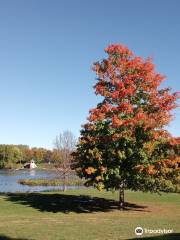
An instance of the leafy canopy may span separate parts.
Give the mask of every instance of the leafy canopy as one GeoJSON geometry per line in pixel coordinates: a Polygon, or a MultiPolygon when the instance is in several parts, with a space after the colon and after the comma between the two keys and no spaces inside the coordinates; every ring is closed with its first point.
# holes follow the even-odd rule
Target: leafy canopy
{"type": "Polygon", "coordinates": [[[179,191],[180,182],[179,169],[180,160],[179,155],[179,139],[174,139],[164,127],[171,121],[172,117],[171,110],[177,107],[176,102],[179,93],[172,93],[170,88],[161,89],[160,85],[164,79],[163,75],[156,73],[155,68],[150,58],[145,60],[134,55],[127,47],[118,44],[108,46],[105,50],[107,54],[107,58],[95,63],[92,69],[96,72],[97,78],[97,82],[94,87],[96,95],[102,95],[103,99],[94,109],[89,110],[88,122],[82,127],[81,134],[74,157],[76,161],[76,169],[79,176],[86,179],[86,186],[92,185],[96,187],[100,190],[104,188],[108,190],[119,189],[120,184],[123,180],[127,188],[134,190],[153,191],[157,191],[161,190],[168,191],[179,191]]]}

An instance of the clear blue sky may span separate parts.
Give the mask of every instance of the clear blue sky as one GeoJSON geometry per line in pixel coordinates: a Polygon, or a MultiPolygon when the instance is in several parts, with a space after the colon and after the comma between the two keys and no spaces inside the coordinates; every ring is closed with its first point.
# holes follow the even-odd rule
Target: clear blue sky
{"type": "MultiPolygon", "coordinates": [[[[94,107],[98,101],[93,92],[92,86],[95,82],[95,75],[90,69],[93,62],[105,57],[103,50],[109,43],[121,43],[126,45],[138,55],[143,57],[152,56],[159,72],[166,75],[167,79],[163,86],[171,86],[174,91],[180,90],[179,72],[180,68],[180,0],[153,0],[149,1],[141,0],[63,0],[0,0],[0,109],[1,113],[0,124],[0,143],[27,144],[31,146],[39,146],[51,148],[53,140],[60,131],[70,129],[78,137],[80,126],[84,123],[88,114],[88,109],[94,107]]],[[[176,119],[170,124],[169,129],[173,135],[180,137],[180,111],[176,110],[176,119]]]]}

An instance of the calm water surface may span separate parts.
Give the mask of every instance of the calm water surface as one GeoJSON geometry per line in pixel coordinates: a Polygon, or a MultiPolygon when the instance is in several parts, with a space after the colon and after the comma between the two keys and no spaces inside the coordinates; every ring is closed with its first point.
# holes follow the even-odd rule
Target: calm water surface
{"type": "MultiPolygon", "coordinates": [[[[23,179],[42,178],[46,178],[50,179],[53,178],[57,178],[57,173],[53,171],[44,170],[32,169],[31,170],[27,169],[28,170],[19,170],[15,171],[9,170],[0,170],[0,192],[32,192],[50,190],[62,190],[62,186],[28,186],[19,184],[18,181],[19,179],[23,179]]],[[[75,188],[75,186],[70,186],[72,187],[67,187],[70,188],[75,188]]]]}

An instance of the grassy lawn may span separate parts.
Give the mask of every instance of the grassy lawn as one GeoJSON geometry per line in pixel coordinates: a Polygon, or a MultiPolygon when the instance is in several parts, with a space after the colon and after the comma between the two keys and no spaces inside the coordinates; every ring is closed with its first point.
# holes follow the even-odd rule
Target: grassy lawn
{"type": "Polygon", "coordinates": [[[149,239],[180,239],[180,213],[180,199],[178,194],[163,194],[160,196],[156,194],[150,194],[138,192],[137,193],[126,191],[126,210],[120,212],[117,208],[118,193],[99,192],[92,189],[82,189],[80,190],[68,190],[65,194],[62,192],[31,193],[0,194],[0,239],[9,240],[68,240],[97,240],[138,239],[134,233],[135,227],[139,226],[150,229],[173,229],[176,234],[163,236],[161,235],[145,234],[140,238],[149,239]]]}

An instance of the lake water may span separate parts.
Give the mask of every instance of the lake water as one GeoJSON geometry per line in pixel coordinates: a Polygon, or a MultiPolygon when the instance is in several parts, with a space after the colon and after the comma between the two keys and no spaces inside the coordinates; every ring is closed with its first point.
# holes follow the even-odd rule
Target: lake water
{"type": "MultiPolygon", "coordinates": [[[[35,169],[28,169],[24,170],[19,170],[15,171],[9,170],[0,170],[0,192],[32,192],[50,190],[62,190],[62,186],[28,186],[19,184],[18,181],[19,179],[23,179],[42,178],[49,178],[47,179],[57,178],[58,176],[56,172],[54,171],[43,170],[35,169]]],[[[74,186],[70,186],[66,188],[77,188],[74,186]]]]}

